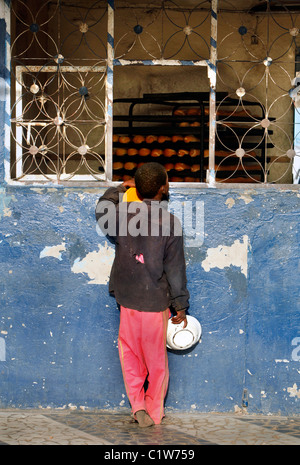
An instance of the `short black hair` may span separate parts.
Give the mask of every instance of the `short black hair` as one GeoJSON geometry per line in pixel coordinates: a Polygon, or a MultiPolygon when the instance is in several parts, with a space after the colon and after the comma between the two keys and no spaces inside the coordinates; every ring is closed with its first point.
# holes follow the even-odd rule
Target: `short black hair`
{"type": "Polygon", "coordinates": [[[142,165],[138,168],[135,174],[135,182],[136,188],[141,197],[144,198],[153,199],[156,195],[161,187],[167,183],[167,173],[163,165],[156,162],[150,162],[142,165]]]}

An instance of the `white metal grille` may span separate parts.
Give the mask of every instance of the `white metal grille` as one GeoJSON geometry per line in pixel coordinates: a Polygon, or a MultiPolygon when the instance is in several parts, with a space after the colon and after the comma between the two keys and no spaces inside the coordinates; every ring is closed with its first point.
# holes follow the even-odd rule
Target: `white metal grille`
{"type": "Polygon", "coordinates": [[[11,162],[11,178],[21,181],[85,181],[113,179],[113,106],[114,68],[127,66],[170,67],[185,67],[187,74],[192,67],[207,68],[209,94],[203,139],[202,165],[206,167],[206,182],[291,183],[293,168],[297,169],[299,130],[299,83],[295,75],[298,69],[300,21],[297,3],[280,1],[273,2],[210,0],[154,0],[150,3],[139,1],[88,0],[84,1],[58,0],[33,1],[12,0],[11,4],[13,31],[12,48],[12,93],[13,101],[11,123],[13,140],[11,162]]]}

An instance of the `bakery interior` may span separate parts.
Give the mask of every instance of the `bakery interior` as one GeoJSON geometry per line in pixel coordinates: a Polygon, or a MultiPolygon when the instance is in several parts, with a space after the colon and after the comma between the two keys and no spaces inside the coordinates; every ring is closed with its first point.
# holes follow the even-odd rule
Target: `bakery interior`
{"type": "MultiPolygon", "coordinates": [[[[33,92],[28,92],[22,111],[23,120],[27,119],[23,135],[27,145],[20,156],[23,161],[23,173],[49,175],[53,173],[63,180],[63,174],[71,180],[78,176],[88,176],[93,180],[123,181],[133,177],[138,165],[153,160],[163,164],[168,172],[170,183],[208,183],[209,170],[213,170],[215,183],[273,183],[288,184],[299,182],[299,115],[297,89],[297,74],[300,70],[299,1],[230,0],[206,1],[192,0],[114,1],[113,22],[107,1],[75,1],[47,2],[47,9],[38,7],[36,0],[30,0],[26,5],[21,1],[12,2],[13,67],[24,63],[30,71],[23,79],[28,88],[36,81],[54,97],[43,104],[52,123],[60,98],[64,124],[63,129],[54,124],[46,129],[31,124],[31,133],[28,137],[28,121],[38,120],[41,109],[35,110],[31,100],[33,92]],[[40,31],[32,28],[43,16],[54,20],[45,21],[45,33],[35,42],[25,37],[25,17],[37,39],[40,31]],[[37,64],[54,65],[65,72],[59,84],[52,68],[38,74],[29,67],[37,64]],[[27,156],[28,142],[36,130],[36,135],[31,152],[27,156]],[[114,39],[107,45],[107,27],[114,39]],[[55,63],[49,61],[49,56],[56,56],[55,63]],[[211,11],[217,4],[215,18],[211,11]],[[51,114],[52,100],[55,108],[51,114]],[[81,71],[83,65],[89,70],[81,71]],[[79,92],[73,92],[77,85],[79,92]]],[[[13,109],[12,132],[18,147],[16,123],[20,125],[17,104],[13,109]]],[[[18,154],[12,150],[12,177],[16,179],[18,154]]]]}

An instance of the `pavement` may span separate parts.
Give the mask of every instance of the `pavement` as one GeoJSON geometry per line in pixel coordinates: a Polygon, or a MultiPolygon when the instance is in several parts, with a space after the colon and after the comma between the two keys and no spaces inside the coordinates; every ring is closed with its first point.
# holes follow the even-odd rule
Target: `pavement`
{"type": "MultiPolygon", "coordinates": [[[[147,448],[150,460],[159,458],[153,454],[165,453],[165,450],[178,455],[177,459],[192,459],[191,454],[195,453],[200,445],[300,445],[300,416],[292,417],[253,415],[245,413],[206,413],[171,411],[166,410],[166,415],[162,424],[143,429],[138,426],[131,416],[129,411],[106,411],[53,410],[49,409],[34,410],[2,409],[0,413],[0,445],[98,445],[105,446],[103,450],[104,458],[123,458],[112,456],[121,452],[140,445],[147,448]],[[189,452],[190,456],[181,456],[189,452]]],[[[134,456],[124,456],[133,462],[134,456]]]]}

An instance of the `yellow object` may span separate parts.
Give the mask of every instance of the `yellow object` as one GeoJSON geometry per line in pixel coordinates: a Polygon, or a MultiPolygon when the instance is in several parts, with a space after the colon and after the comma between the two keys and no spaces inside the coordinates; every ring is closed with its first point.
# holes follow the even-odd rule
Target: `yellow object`
{"type": "Polygon", "coordinates": [[[141,202],[137,194],[136,188],[135,187],[131,187],[125,192],[122,201],[125,202],[133,202],[133,201],[137,202],[141,202]]]}

